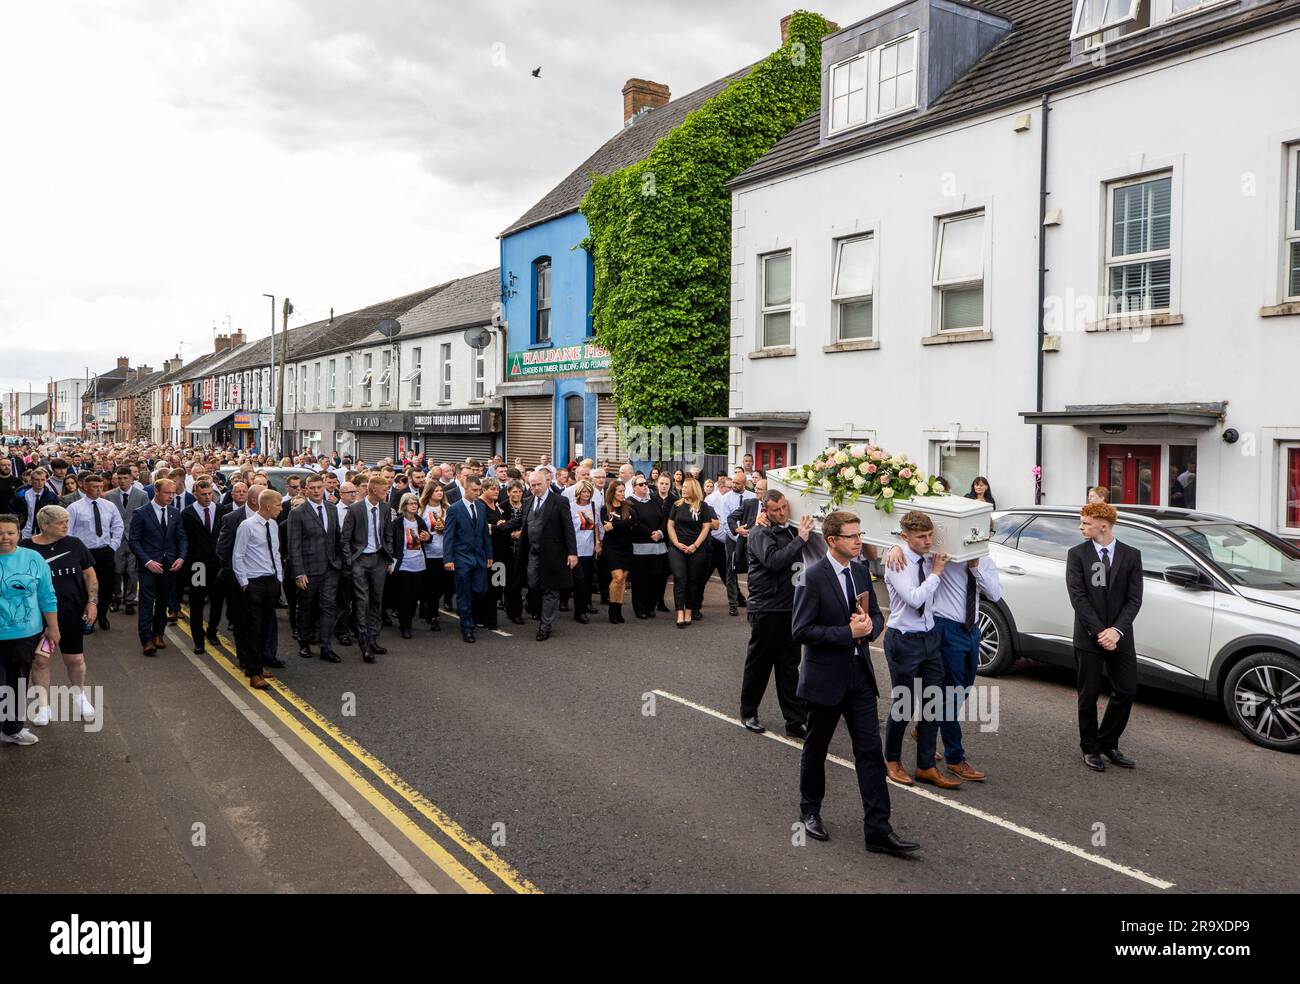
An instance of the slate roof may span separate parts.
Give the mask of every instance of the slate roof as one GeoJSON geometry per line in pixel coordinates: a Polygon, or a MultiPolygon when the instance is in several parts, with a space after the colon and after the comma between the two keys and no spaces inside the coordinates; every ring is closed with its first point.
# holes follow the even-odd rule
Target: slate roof
{"type": "Polygon", "coordinates": [[[40,416],[48,413],[49,409],[49,401],[48,399],[35,405],[28,410],[21,413],[20,416],[40,416]]]}
{"type": "Polygon", "coordinates": [[[1071,34],[1074,0],[980,0],[974,7],[1010,19],[1014,30],[936,100],[925,112],[882,127],[866,127],[860,134],[821,145],[821,109],[815,110],[753,165],[727,185],[733,189],[823,161],[852,154],[873,145],[946,124],[1103,75],[1112,74],[1218,40],[1224,33],[1241,33],[1300,15],[1300,0],[1276,0],[1223,17],[1197,15],[1166,33],[1156,30],[1145,41],[1135,39],[1133,48],[1120,41],[1109,46],[1105,65],[1095,66],[1089,60],[1077,65],[1071,64],[1071,34]]]}
{"type": "Polygon", "coordinates": [[[660,139],[683,122],[688,115],[725,89],[730,83],[748,74],[754,63],[657,108],[646,111],[604,144],[510,226],[499,234],[500,238],[576,211],[590,187],[592,175],[604,176],[645,159],[660,139]]]}
{"type": "MultiPolygon", "coordinates": [[[[488,270],[449,282],[428,299],[412,308],[402,318],[402,338],[432,333],[448,329],[490,324],[496,305],[500,301],[501,287],[499,266],[488,270]]],[[[355,343],[361,345],[378,343],[383,339],[378,333],[372,332],[355,343]]]]}

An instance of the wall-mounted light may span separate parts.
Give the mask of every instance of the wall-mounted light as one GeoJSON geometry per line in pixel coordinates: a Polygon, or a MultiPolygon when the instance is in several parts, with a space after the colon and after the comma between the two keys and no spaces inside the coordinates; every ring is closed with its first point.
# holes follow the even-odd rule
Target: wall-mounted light
{"type": "Polygon", "coordinates": [[[1126,432],[1127,428],[1127,424],[1102,424],[1099,430],[1108,435],[1117,435],[1126,432]]]}
{"type": "Polygon", "coordinates": [[[1235,428],[1227,428],[1222,434],[1223,441],[1228,444],[1234,444],[1239,440],[1240,434],[1235,428]]]}

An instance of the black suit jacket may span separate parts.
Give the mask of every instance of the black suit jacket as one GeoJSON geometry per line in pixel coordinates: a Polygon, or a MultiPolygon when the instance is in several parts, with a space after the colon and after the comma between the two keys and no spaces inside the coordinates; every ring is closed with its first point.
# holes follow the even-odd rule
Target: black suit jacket
{"type": "Polygon", "coordinates": [[[828,555],[807,568],[803,584],[795,587],[792,626],[793,639],[804,646],[797,695],[819,705],[837,705],[842,701],[850,686],[854,659],[862,659],[874,693],[879,696],[867,643],[878,637],[884,629],[884,618],[871,586],[870,573],[864,565],[856,562],[849,565],[857,594],[868,592],[872,631],[868,637],[855,643],[849,627],[850,612],[843,582],[836,576],[828,555]]]}
{"type": "MultiPolygon", "coordinates": [[[[13,495],[11,506],[11,511],[20,518],[20,531],[28,523],[28,505],[26,493],[32,487],[28,484],[24,484],[13,495]]],[[[36,507],[38,511],[48,505],[60,505],[60,498],[47,484],[38,498],[36,507]]],[[[40,529],[33,524],[33,534],[38,533],[40,529]]]]}
{"type": "Polygon", "coordinates": [[[224,514],[220,522],[217,543],[217,553],[224,570],[233,570],[233,552],[236,534],[239,526],[248,516],[247,505],[232,508],[224,514]]]}
{"type": "Polygon", "coordinates": [[[1071,549],[1067,555],[1066,585],[1075,614],[1073,640],[1076,649],[1100,653],[1106,652],[1097,641],[1097,635],[1108,628],[1116,628],[1121,634],[1116,651],[1135,654],[1132,625],[1142,605],[1143,579],[1141,555],[1138,549],[1116,540],[1108,579],[1102,576],[1101,563],[1093,543],[1086,540],[1071,549]]]}
{"type": "MultiPolygon", "coordinates": [[[[570,500],[552,491],[547,494],[543,510],[541,535],[535,545],[540,554],[542,587],[547,590],[564,590],[572,586],[573,574],[567,563],[568,556],[576,555],[576,533],[574,529],[570,500]]],[[[510,528],[523,531],[518,546],[524,564],[535,546],[530,542],[528,518],[534,508],[535,500],[531,493],[524,496],[520,508],[510,522],[510,528]]]]}
{"type": "MultiPolygon", "coordinates": [[[[730,513],[725,519],[727,526],[734,537],[737,532],[737,527],[741,525],[745,526],[747,530],[752,530],[760,507],[762,503],[756,495],[752,498],[743,500],[740,507],[730,513]]],[[[736,536],[734,552],[734,566],[737,571],[746,571],[748,566],[748,536],[736,536]]]]}
{"type": "Polygon", "coordinates": [[[205,528],[202,515],[193,508],[185,508],[180,514],[188,546],[187,553],[187,566],[198,562],[213,563],[217,558],[217,544],[220,523],[217,505],[211,505],[212,528],[210,532],[205,528]]]}

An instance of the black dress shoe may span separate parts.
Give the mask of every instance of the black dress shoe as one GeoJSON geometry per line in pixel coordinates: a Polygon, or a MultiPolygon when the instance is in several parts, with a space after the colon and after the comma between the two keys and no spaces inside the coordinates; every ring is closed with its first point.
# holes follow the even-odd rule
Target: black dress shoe
{"type": "Polygon", "coordinates": [[[372,654],[379,655],[387,655],[387,649],[377,644],[372,644],[369,648],[369,650],[372,654]]]}
{"type": "Polygon", "coordinates": [[[798,724],[796,725],[787,725],[785,729],[785,735],[788,737],[803,740],[807,739],[808,733],[807,724],[798,724]]]}
{"type": "Polygon", "coordinates": [[[283,668],[287,665],[285,662],[277,657],[268,657],[263,659],[263,663],[264,667],[275,668],[283,668]]]}
{"type": "Polygon", "coordinates": [[[97,620],[98,627],[103,630],[110,630],[110,624],[106,614],[101,614],[97,620]]]}
{"type": "Polygon", "coordinates": [[[462,636],[463,641],[467,643],[475,643],[476,640],[474,635],[471,633],[463,633],[462,636]]]}
{"type": "Polygon", "coordinates": [[[375,655],[368,649],[362,649],[362,656],[364,663],[376,663],[375,655]]]}
{"type": "Polygon", "coordinates": [[[341,658],[331,650],[325,650],[321,652],[320,657],[323,662],[336,663],[341,663],[341,658]]]}
{"type": "MultiPolygon", "coordinates": [[[[728,610],[729,616],[738,616],[738,609],[736,605],[729,605],[728,610]]],[[[698,617],[697,615],[692,617],[698,617]]]]}
{"type": "Polygon", "coordinates": [[[692,610],[692,619],[695,621],[703,621],[703,613],[698,610],[692,610]]]}
{"type": "Polygon", "coordinates": [[[110,602],[109,609],[110,612],[115,613],[119,611],[120,605],[118,601],[110,602]]]}
{"type": "Polygon", "coordinates": [[[820,841],[828,841],[830,837],[819,815],[820,814],[811,814],[803,815],[801,819],[808,836],[820,841]]]}
{"type": "Polygon", "coordinates": [[[903,856],[917,851],[920,847],[919,843],[902,840],[892,830],[889,834],[882,836],[878,835],[868,836],[865,840],[866,849],[873,853],[885,853],[896,856],[903,856]]]}
{"type": "Polygon", "coordinates": [[[586,614],[581,612],[577,612],[574,617],[577,622],[581,624],[589,624],[589,620],[586,614]]]}
{"type": "Polygon", "coordinates": [[[756,714],[751,716],[744,718],[742,722],[744,727],[754,733],[764,733],[766,729],[761,724],[756,714]]]}
{"type": "Polygon", "coordinates": [[[741,608],[747,607],[747,599],[741,595],[738,599],[737,603],[741,608]]]}
{"type": "Polygon", "coordinates": [[[1136,761],[1125,755],[1117,748],[1109,750],[1104,750],[1102,754],[1115,765],[1124,768],[1131,769],[1136,767],[1136,761]]]}
{"type": "Polygon", "coordinates": [[[299,635],[298,630],[294,629],[290,632],[294,641],[299,641],[299,635]]]}
{"type": "Polygon", "coordinates": [[[656,605],[656,611],[661,612],[669,612],[672,610],[661,602],[656,605]]]}
{"type": "Polygon", "coordinates": [[[346,646],[350,646],[354,645],[355,640],[349,635],[346,634],[341,636],[336,636],[336,641],[341,645],[346,646]]]}
{"type": "Polygon", "coordinates": [[[1083,761],[1086,766],[1095,771],[1101,772],[1105,772],[1105,764],[1099,755],[1095,754],[1083,754],[1083,761]]]}
{"type": "Polygon", "coordinates": [[[539,628],[536,637],[537,641],[546,641],[551,636],[551,630],[544,628],[539,628]]]}
{"type": "Polygon", "coordinates": [[[306,658],[313,658],[315,654],[311,651],[310,645],[299,645],[298,652],[299,657],[306,658]]]}
{"type": "Polygon", "coordinates": [[[195,655],[203,655],[206,651],[204,646],[201,640],[194,645],[193,651],[195,655]]]}
{"type": "Polygon", "coordinates": [[[636,612],[635,617],[640,620],[647,620],[652,617],[651,615],[643,612],[636,612]]]}
{"type": "Polygon", "coordinates": [[[558,611],[567,612],[570,610],[570,606],[566,603],[561,602],[558,607],[558,611]]]}
{"type": "Polygon", "coordinates": [[[517,616],[511,616],[509,620],[512,624],[520,625],[525,624],[525,620],[521,617],[517,616]]]}
{"type": "Polygon", "coordinates": [[[129,616],[136,613],[135,605],[128,603],[125,607],[125,614],[129,616]]]}
{"type": "Polygon", "coordinates": [[[214,645],[220,645],[219,634],[215,631],[210,631],[206,633],[206,640],[214,645]]]}
{"type": "Polygon", "coordinates": [[[400,631],[401,638],[409,640],[413,638],[413,634],[411,628],[402,628],[400,631]]]}
{"type": "Polygon", "coordinates": [[[435,618],[430,621],[430,630],[433,632],[441,632],[441,626],[440,619],[435,618]]]}

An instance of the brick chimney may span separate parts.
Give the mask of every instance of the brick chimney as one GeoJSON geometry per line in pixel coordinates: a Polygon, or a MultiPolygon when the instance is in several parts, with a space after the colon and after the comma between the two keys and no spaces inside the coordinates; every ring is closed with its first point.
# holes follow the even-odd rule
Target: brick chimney
{"type": "Polygon", "coordinates": [[[172,358],[165,361],[163,369],[164,373],[171,373],[181,368],[184,363],[178,354],[172,358]]]}
{"type": "Polygon", "coordinates": [[[215,346],[214,351],[218,353],[229,350],[231,346],[230,336],[225,334],[219,334],[215,336],[215,346]]]}
{"type": "Polygon", "coordinates": [[[623,87],[625,126],[630,125],[639,114],[648,109],[658,108],[667,104],[671,97],[669,86],[664,84],[642,79],[633,78],[628,80],[623,87]]]}
{"type": "Polygon", "coordinates": [[[116,361],[116,368],[121,369],[125,369],[129,368],[129,357],[118,357],[116,361]]]}
{"type": "MultiPolygon", "coordinates": [[[[780,30],[781,44],[784,45],[788,39],[788,33],[789,23],[794,13],[783,16],[780,20],[780,30]]],[[[829,26],[832,31],[837,31],[839,27],[835,22],[828,22],[829,26]]]]}
{"type": "Polygon", "coordinates": [[[229,337],[230,339],[230,347],[233,349],[242,346],[245,342],[245,334],[241,331],[232,333],[229,337]]]}

